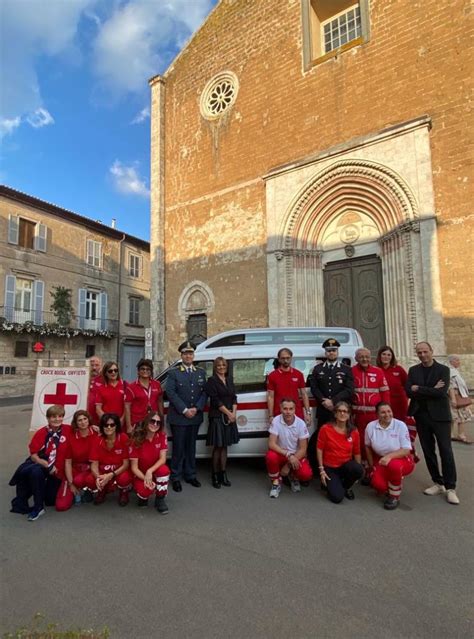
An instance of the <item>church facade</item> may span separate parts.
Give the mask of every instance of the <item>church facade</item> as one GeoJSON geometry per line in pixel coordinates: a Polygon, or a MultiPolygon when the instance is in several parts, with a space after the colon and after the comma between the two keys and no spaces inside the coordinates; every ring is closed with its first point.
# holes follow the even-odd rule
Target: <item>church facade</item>
{"type": "Polygon", "coordinates": [[[151,202],[151,307],[156,361],[174,360],[176,345],[186,337],[198,340],[229,328],[269,326],[354,326],[372,350],[388,342],[405,365],[413,361],[415,343],[421,339],[431,342],[438,358],[453,352],[461,354],[467,379],[474,381],[472,310],[472,125],[468,120],[472,54],[472,5],[466,0],[453,0],[448,3],[370,0],[221,0],[197,33],[163,75],[150,79],[152,129],[151,202]]]}

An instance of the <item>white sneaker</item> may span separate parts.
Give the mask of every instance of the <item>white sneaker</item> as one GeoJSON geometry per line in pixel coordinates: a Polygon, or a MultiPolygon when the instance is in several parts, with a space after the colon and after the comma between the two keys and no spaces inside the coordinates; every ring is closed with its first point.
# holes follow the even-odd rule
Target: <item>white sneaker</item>
{"type": "Polygon", "coordinates": [[[460,504],[460,501],[456,493],[455,489],[448,489],[446,492],[446,496],[447,502],[451,504],[456,505],[460,504]]]}
{"type": "Polygon", "coordinates": [[[295,479],[291,480],[290,481],[290,487],[292,492],[295,493],[301,492],[301,485],[299,481],[295,479]]]}
{"type": "Polygon", "coordinates": [[[278,484],[272,484],[272,486],[269,494],[270,498],[278,498],[280,494],[281,490],[281,486],[279,482],[278,484]]]}
{"type": "Polygon", "coordinates": [[[438,484],[434,484],[434,485],[424,490],[424,494],[426,495],[433,496],[446,493],[446,488],[442,485],[438,484]]]}

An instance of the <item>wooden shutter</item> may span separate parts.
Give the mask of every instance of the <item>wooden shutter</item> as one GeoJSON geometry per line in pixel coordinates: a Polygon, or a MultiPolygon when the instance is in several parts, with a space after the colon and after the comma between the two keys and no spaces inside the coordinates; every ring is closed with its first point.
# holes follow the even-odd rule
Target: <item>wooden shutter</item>
{"type": "Polygon", "coordinates": [[[5,317],[8,321],[13,321],[14,317],[15,296],[16,286],[16,277],[12,275],[7,275],[5,282],[5,307],[4,311],[5,317]]]}
{"type": "Polygon", "coordinates": [[[40,280],[35,280],[34,283],[33,293],[34,297],[34,323],[38,325],[43,324],[43,312],[44,290],[44,282],[40,280]]]}
{"type": "Polygon", "coordinates": [[[9,216],[8,239],[8,243],[18,245],[19,239],[19,216],[11,214],[9,216]]]}

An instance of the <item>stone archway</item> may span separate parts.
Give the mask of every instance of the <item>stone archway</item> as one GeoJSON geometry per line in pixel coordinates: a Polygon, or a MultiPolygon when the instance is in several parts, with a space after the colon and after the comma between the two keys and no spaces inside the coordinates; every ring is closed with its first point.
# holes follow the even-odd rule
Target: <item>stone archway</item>
{"type": "Polygon", "coordinates": [[[207,325],[209,314],[215,309],[215,300],[212,290],[204,282],[195,280],[187,285],[183,290],[179,298],[178,305],[178,311],[181,322],[181,329],[182,337],[192,338],[197,336],[188,334],[191,326],[193,331],[198,331],[197,339],[194,341],[203,341],[207,336],[207,325]]]}
{"type": "Polygon", "coordinates": [[[269,238],[268,254],[269,290],[269,312],[271,325],[287,325],[294,326],[325,325],[325,311],[323,271],[327,263],[346,259],[350,256],[360,257],[374,255],[380,257],[382,264],[383,290],[385,301],[385,324],[387,339],[402,358],[411,358],[413,345],[426,331],[426,310],[423,275],[418,272],[421,259],[420,225],[417,202],[412,190],[399,174],[383,164],[363,159],[352,158],[336,161],[317,173],[300,188],[281,217],[280,227],[276,237],[269,238]],[[276,284],[280,301],[273,299],[276,284]],[[281,303],[283,289],[286,305],[281,303]]]}

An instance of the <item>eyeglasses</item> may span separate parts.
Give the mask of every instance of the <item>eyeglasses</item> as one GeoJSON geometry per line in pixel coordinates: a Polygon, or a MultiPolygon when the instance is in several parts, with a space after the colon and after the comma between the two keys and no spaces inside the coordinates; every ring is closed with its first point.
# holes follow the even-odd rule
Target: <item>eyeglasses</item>
{"type": "Polygon", "coordinates": [[[115,428],[116,426],[116,424],[114,423],[106,423],[104,426],[104,428],[115,428]]]}
{"type": "Polygon", "coordinates": [[[151,419],[150,418],[149,423],[156,424],[161,424],[161,420],[157,419],[151,419]]]}
{"type": "Polygon", "coordinates": [[[109,373],[118,373],[118,369],[114,368],[116,369],[110,369],[106,372],[109,373]]]}

